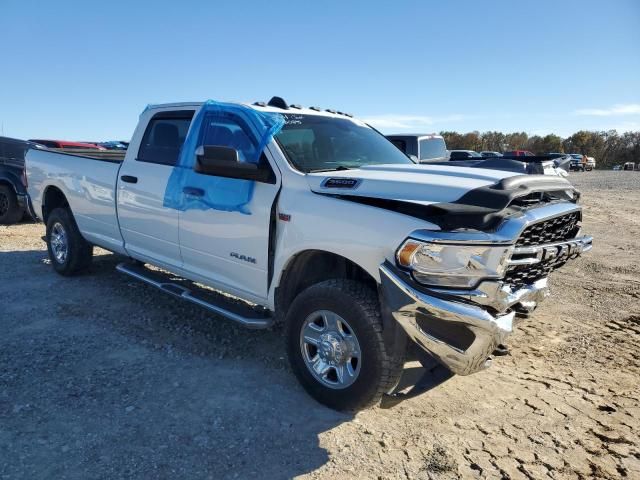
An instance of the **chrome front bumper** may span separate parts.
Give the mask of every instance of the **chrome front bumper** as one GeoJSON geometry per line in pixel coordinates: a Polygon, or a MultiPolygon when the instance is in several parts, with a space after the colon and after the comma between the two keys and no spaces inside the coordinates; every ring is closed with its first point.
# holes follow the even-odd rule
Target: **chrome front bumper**
{"type": "Polygon", "coordinates": [[[431,290],[432,294],[428,294],[412,285],[408,277],[386,263],[380,266],[381,292],[392,316],[399,323],[410,339],[453,372],[460,375],[472,374],[489,366],[491,354],[512,332],[516,318],[516,310],[509,307],[519,306],[526,310],[533,309],[539,301],[548,296],[549,292],[546,279],[542,279],[527,287],[510,293],[496,282],[487,282],[473,292],[466,291],[466,296],[459,295],[463,292],[449,292],[445,295],[442,291],[431,290]],[[490,308],[473,303],[483,299],[490,308]],[[496,310],[492,304],[499,301],[502,308],[496,310]],[[493,314],[489,310],[506,312],[493,314]]]}

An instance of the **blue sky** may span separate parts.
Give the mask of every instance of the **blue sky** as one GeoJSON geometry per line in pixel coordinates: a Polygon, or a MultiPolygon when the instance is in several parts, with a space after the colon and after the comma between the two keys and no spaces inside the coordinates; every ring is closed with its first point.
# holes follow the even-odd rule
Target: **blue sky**
{"type": "Polygon", "coordinates": [[[0,0],[0,59],[0,126],[4,135],[22,138],[53,138],[75,140],[128,139],[146,103],[211,99],[233,101],[267,100],[273,95],[280,95],[290,102],[343,110],[370,121],[386,133],[401,131],[479,130],[526,131],[532,134],[558,133],[565,136],[579,129],[640,130],[640,0],[434,1],[227,1],[63,1],[0,0]]]}

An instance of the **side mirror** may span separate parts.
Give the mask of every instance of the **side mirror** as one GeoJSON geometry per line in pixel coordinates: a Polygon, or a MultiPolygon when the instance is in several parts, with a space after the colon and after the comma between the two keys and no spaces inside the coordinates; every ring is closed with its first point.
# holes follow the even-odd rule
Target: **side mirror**
{"type": "Polygon", "coordinates": [[[206,175],[257,181],[265,183],[269,183],[273,174],[269,168],[265,168],[253,163],[240,162],[237,150],[230,147],[205,145],[197,148],[196,152],[196,160],[194,168],[195,172],[206,175]]]}

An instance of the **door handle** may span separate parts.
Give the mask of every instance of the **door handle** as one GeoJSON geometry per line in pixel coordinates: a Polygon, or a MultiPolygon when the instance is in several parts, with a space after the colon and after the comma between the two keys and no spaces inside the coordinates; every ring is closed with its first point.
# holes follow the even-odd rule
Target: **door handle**
{"type": "Polygon", "coordinates": [[[183,188],[183,192],[184,194],[193,196],[200,197],[204,196],[205,192],[202,188],[190,187],[188,186],[183,188]]]}
{"type": "Polygon", "coordinates": [[[130,183],[134,183],[134,184],[138,182],[138,178],[134,176],[127,175],[123,175],[120,177],[123,182],[130,183]]]}

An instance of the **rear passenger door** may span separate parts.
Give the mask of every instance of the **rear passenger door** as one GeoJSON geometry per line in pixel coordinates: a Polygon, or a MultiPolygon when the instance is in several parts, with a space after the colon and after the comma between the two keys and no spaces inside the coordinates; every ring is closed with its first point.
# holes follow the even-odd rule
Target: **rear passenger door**
{"type": "MultiPolygon", "coordinates": [[[[127,252],[135,258],[151,261],[171,267],[180,267],[182,263],[179,242],[179,210],[163,207],[164,195],[169,178],[177,161],[195,110],[172,110],[157,112],[146,112],[150,117],[141,140],[138,145],[131,144],[127,156],[119,172],[117,200],[119,223],[127,252]]],[[[141,119],[142,126],[145,119],[141,119]]]]}

